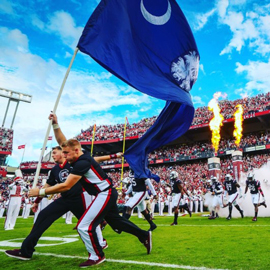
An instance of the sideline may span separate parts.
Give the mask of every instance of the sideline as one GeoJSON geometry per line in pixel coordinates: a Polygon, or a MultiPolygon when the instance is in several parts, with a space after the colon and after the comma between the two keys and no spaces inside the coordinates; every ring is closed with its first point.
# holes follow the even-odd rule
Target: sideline
{"type": "MultiPolygon", "coordinates": [[[[173,227],[270,227],[270,224],[259,224],[257,225],[253,223],[253,224],[218,224],[200,224],[195,225],[187,224],[179,224],[173,227]]],[[[159,223],[155,224],[159,227],[172,227],[170,224],[157,224],[159,223]]],[[[137,226],[146,226],[146,224],[144,223],[142,224],[136,223],[137,226]]]]}
{"type": "MultiPolygon", "coordinates": [[[[159,263],[145,262],[138,261],[124,260],[107,259],[105,260],[109,262],[120,263],[128,264],[141,265],[154,266],[158,267],[169,268],[175,268],[193,270],[229,270],[227,269],[218,269],[214,268],[198,267],[188,266],[184,265],[166,264],[159,263]]],[[[85,261],[86,257],[76,256],[62,255],[58,254],[46,253],[42,253],[36,252],[35,255],[46,256],[51,256],[60,258],[83,259],[84,259],[85,261]]],[[[4,252],[5,250],[0,249],[0,252],[4,252]]]]}

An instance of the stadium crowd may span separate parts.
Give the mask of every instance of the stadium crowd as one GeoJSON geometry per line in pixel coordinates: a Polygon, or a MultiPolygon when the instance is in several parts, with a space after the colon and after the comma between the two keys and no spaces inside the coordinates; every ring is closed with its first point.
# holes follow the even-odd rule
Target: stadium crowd
{"type": "MultiPolygon", "coordinates": [[[[204,153],[208,153],[212,155],[214,154],[214,150],[210,142],[196,142],[198,143],[183,144],[172,147],[171,146],[160,148],[149,154],[148,160],[151,165],[151,161],[154,161],[162,159],[175,159],[179,157],[189,157],[198,155],[204,153]]],[[[247,147],[270,144],[270,134],[260,133],[256,133],[252,134],[249,134],[243,137],[242,138],[239,147],[235,145],[235,139],[231,138],[232,139],[226,139],[222,138],[219,145],[219,152],[224,152],[230,150],[243,149],[247,147]]],[[[112,159],[114,160],[105,161],[100,164],[105,165],[119,164],[121,163],[121,159],[112,159]]]]}
{"type": "MultiPolygon", "coordinates": [[[[166,205],[171,192],[169,185],[170,181],[169,180],[170,172],[173,170],[178,172],[179,177],[183,182],[185,187],[190,195],[187,201],[202,200],[202,196],[206,191],[206,181],[209,177],[207,160],[206,159],[202,161],[189,163],[176,163],[173,165],[168,165],[152,166],[151,171],[159,176],[161,180],[160,183],[156,183],[153,179],[152,182],[159,197],[166,205]]],[[[265,154],[245,155],[243,158],[243,171],[246,172],[258,168],[267,163],[270,158],[270,154],[265,154]]],[[[0,204],[5,207],[7,206],[9,196],[8,187],[13,181],[13,179],[0,179],[1,190],[0,193],[0,204]]],[[[221,178],[224,182],[225,175],[229,173],[229,174],[233,175],[232,157],[226,157],[221,159],[221,178]]],[[[107,174],[113,181],[115,188],[121,188],[121,170],[112,170],[107,174]]],[[[31,188],[34,177],[34,173],[24,174],[24,179],[27,188],[31,188]]],[[[41,187],[48,178],[48,174],[41,174],[38,179],[37,187],[41,187]]],[[[125,185],[123,185],[123,189],[119,193],[119,204],[124,204],[126,201],[124,194],[126,190],[125,185]]],[[[123,179],[127,178],[129,174],[129,170],[126,170],[123,175],[123,179]]],[[[22,208],[23,206],[25,194],[22,200],[22,208]]],[[[160,202],[154,202],[157,204],[160,202]]]]}
{"type": "Polygon", "coordinates": [[[0,127],[0,152],[10,152],[12,151],[13,139],[13,130],[8,128],[0,127]]]}
{"type": "MultiPolygon", "coordinates": [[[[232,118],[235,111],[236,105],[241,104],[244,110],[244,118],[246,117],[253,116],[255,112],[260,112],[265,111],[270,109],[270,94],[269,92],[265,94],[260,94],[254,97],[235,100],[223,100],[219,102],[221,110],[221,114],[223,115],[225,120],[232,118]]],[[[95,137],[95,141],[103,141],[117,139],[123,139],[124,124],[118,124],[116,125],[108,125],[96,126],[95,137]]],[[[143,118],[140,122],[131,124],[127,124],[126,137],[141,136],[146,132],[148,128],[152,126],[156,119],[156,116],[149,118],[143,118]]],[[[205,106],[196,109],[194,118],[191,126],[209,123],[213,116],[212,112],[205,106]]],[[[92,139],[94,126],[90,126],[87,130],[82,130],[80,134],[76,138],[80,141],[91,141],[92,139]]]]}

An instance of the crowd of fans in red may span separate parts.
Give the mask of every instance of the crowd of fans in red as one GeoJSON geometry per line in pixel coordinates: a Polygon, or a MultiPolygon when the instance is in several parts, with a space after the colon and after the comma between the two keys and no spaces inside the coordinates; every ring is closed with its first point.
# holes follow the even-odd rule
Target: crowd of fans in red
{"type": "Polygon", "coordinates": [[[13,139],[13,130],[8,128],[0,127],[0,152],[10,152],[12,151],[13,139]]]}
{"type": "MultiPolygon", "coordinates": [[[[169,176],[171,171],[173,170],[178,172],[179,177],[183,182],[185,184],[185,188],[192,194],[195,189],[196,191],[201,190],[203,194],[205,191],[206,180],[209,179],[207,159],[199,162],[187,163],[183,164],[183,163],[173,165],[163,165],[155,167],[151,167],[151,171],[155,174],[159,175],[160,179],[160,184],[158,184],[152,180],[152,182],[158,191],[168,195],[168,191],[166,188],[169,183],[169,176]]],[[[264,166],[270,158],[270,154],[247,155],[243,157],[243,172],[247,172],[256,168],[260,168],[263,164],[264,166]]],[[[224,182],[225,175],[229,173],[229,174],[233,175],[233,169],[232,160],[231,156],[221,159],[221,178],[224,182]]],[[[109,177],[113,179],[115,186],[119,188],[121,185],[121,170],[108,173],[109,177]]],[[[128,171],[126,171],[123,176],[123,179],[128,176],[128,171]]]]}
{"type": "MultiPolygon", "coordinates": [[[[38,164],[38,162],[36,161],[25,161],[27,162],[23,162],[19,165],[22,166],[23,166],[31,168],[36,168],[38,164]]],[[[46,162],[44,164],[49,165],[53,165],[56,163],[52,162],[46,162]]]]}
{"type": "MultiPolygon", "coordinates": [[[[190,163],[180,163],[172,165],[163,165],[155,167],[151,167],[151,171],[159,176],[161,180],[160,183],[156,183],[153,179],[152,182],[159,196],[161,193],[165,201],[171,190],[167,188],[169,183],[169,176],[171,171],[174,170],[178,172],[180,178],[183,182],[186,188],[190,194],[194,194],[194,191],[200,191],[203,195],[205,191],[206,181],[209,177],[207,160],[206,159],[202,161],[190,163]]],[[[243,158],[243,172],[246,172],[258,168],[267,163],[270,158],[270,154],[245,155],[243,158]]],[[[12,183],[14,179],[0,179],[0,186],[2,187],[0,191],[0,203],[5,204],[8,199],[8,185],[12,183]]],[[[226,157],[221,160],[221,179],[224,180],[226,174],[229,173],[233,175],[232,157],[226,157]]],[[[112,179],[115,187],[118,188],[121,186],[121,170],[116,170],[108,172],[108,176],[112,179]]],[[[31,188],[34,177],[34,173],[24,174],[24,178],[28,188],[31,188]]],[[[37,186],[41,187],[48,178],[48,174],[40,174],[37,186]]],[[[122,202],[126,202],[124,198],[125,187],[123,184],[123,190],[119,193],[124,196],[119,198],[122,202]]],[[[129,176],[129,170],[126,170],[123,175],[123,179],[129,176]]]]}
{"type": "MultiPolygon", "coordinates": [[[[227,100],[223,100],[218,103],[221,109],[221,113],[225,119],[233,118],[233,115],[236,110],[236,105],[241,104],[244,110],[244,117],[250,114],[254,113],[268,110],[270,107],[270,92],[264,94],[260,94],[254,97],[235,100],[233,101],[227,100]]],[[[95,136],[95,141],[103,141],[117,139],[123,139],[124,124],[118,124],[116,125],[104,125],[96,127],[95,136]]],[[[156,119],[156,116],[142,119],[139,123],[127,124],[126,137],[141,136],[152,126],[156,119]]],[[[212,111],[209,111],[207,107],[205,106],[196,109],[194,118],[192,124],[192,126],[209,123],[213,115],[212,111]]],[[[93,127],[95,126],[91,126],[86,130],[81,132],[76,138],[80,141],[91,141],[93,134],[93,127]]]]}
{"type": "MultiPolygon", "coordinates": [[[[201,143],[199,142],[197,143],[176,145],[172,147],[171,146],[160,148],[149,154],[148,159],[149,162],[158,160],[163,159],[176,159],[179,157],[189,157],[198,155],[202,153],[207,153],[214,154],[214,150],[212,146],[211,142],[205,142],[201,143]]],[[[224,152],[230,150],[242,149],[253,146],[270,144],[270,134],[260,133],[256,133],[252,134],[249,134],[243,137],[238,148],[235,144],[235,139],[227,139],[222,138],[219,145],[219,152],[224,152]]],[[[114,159],[112,160],[106,161],[100,164],[105,165],[119,164],[123,161],[120,159],[114,159]]]]}

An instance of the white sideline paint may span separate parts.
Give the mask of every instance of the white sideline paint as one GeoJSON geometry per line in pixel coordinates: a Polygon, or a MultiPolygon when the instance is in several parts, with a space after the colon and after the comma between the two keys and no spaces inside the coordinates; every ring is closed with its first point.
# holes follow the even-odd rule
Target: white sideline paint
{"type": "MultiPolygon", "coordinates": [[[[261,225],[259,224],[257,225],[253,223],[249,225],[247,224],[223,224],[217,225],[219,224],[215,224],[195,225],[183,224],[179,224],[177,225],[172,227],[270,227],[270,224],[261,225]]],[[[157,227],[171,227],[171,225],[169,224],[157,224],[157,227]]],[[[137,224],[136,222],[136,225],[141,227],[145,226],[149,226],[145,224],[137,224]]],[[[229,220],[228,223],[230,222],[229,220]]]]}
{"type": "MultiPolygon", "coordinates": [[[[57,241],[57,243],[53,243],[49,244],[50,243],[43,244],[39,243],[38,242],[37,247],[54,246],[69,243],[71,243],[79,240],[78,238],[64,237],[41,237],[40,240],[53,241],[57,241]]],[[[22,240],[24,240],[24,238],[18,238],[16,239],[12,239],[8,240],[0,241],[0,246],[13,247],[20,247],[21,245],[22,240]]]]}
{"type": "MultiPolygon", "coordinates": [[[[208,268],[206,267],[196,267],[183,265],[167,264],[158,263],[144,262],[127,260],[123,260],[107,259],[106,257],[106,261],[108,262],[121,263],[128,264],[143,265],[160,267],[167,268],[176,268],[192,270],[229,270],[227,269],[208,268]]],[[[51,256],[61,258],[81,259],[85,260],[86,258],[87,257],[76,256],[62,255],[58,254],[46,253],[39,253],[37,252],[33,254],[44,256],[51,256]]],[[[0,252],[4,252],[5,250],[0,249],[0,252]]]]}

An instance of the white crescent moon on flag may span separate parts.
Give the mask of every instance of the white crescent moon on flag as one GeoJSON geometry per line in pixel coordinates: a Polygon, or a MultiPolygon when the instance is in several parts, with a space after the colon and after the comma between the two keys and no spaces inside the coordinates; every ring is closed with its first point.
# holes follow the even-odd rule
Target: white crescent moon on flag
{"type": "Polygon", "coordinates": [[[165,25],[163,24],[167,23],[171,16],[171,6],[169,0],[168,3],[168,8],[165,14],[161,15],[162,16],[157,16],[153,15],[147,11],[143,3],[143,0],[141,0],[141,2],[140,6],[143,17],[150,23],[156,25],[165,25]]]}

